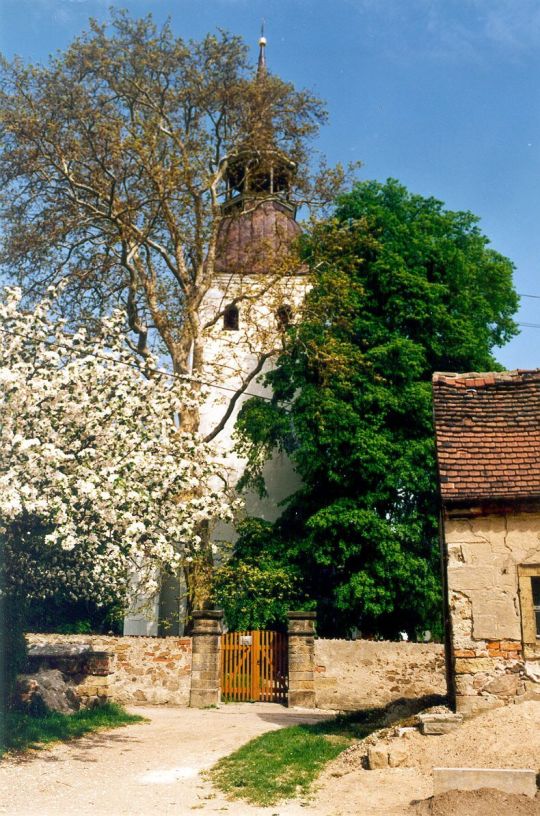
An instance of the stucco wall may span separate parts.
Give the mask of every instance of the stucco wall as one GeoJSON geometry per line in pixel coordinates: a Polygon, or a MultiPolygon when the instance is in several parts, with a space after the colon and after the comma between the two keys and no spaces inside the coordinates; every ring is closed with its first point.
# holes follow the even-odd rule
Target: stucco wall
{"type": "Polygon", "coordinates": [[[540,513],[517,513],[501,515],[488,515],[465,518],[446,518],[445,535],[448,559],[448,587],[452,637],[454,676],[457,710],[470,713],[522,699],[540,698],[540,658],[523,652],[520,599],[518,591],[518,565],[540,564],[540,513]]]}
{"type": "Polygon", "coordinates": [[[422,644],[403,642],[390,642],[359,640],[353,641],[317,639],[315,643],[315,681],[316,703],[318,707],[330,709],[347,710],[384,706],[393,701],[402,698],[415,698],[433,694],[446,695],[444,648],[441,644],[422,644]]]}
{"type": "Polygon", "coordinates": [[[190,638],[168,637],[164,638],[73,635],[41,634],[28,634],[27,639],[30,644],[71,643],[90,643],[94,649],[108,651],[114,654],[112,669],[114,673],[108,677],[109,699],[125,704],[170,704],[184,706],[188,706],[191,686],[192,643],[190,638]]]}

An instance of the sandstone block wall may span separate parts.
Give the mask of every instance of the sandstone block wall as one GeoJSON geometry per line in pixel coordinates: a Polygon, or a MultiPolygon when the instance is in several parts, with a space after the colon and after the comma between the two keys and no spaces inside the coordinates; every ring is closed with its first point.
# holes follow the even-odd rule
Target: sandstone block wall
{"type": "Polygon", "coordinates": [[[445,534],[448,562],[447,573],[452,645],[452,661],[457,710],[466,714],[473,714],[484,709],[526,699],[540,699],[540,651],[536,654],[523,650],[518,565],[540,564],[540,513],[509,513],[505,515],[487,515],[474,517],[445,519],[445,534]]]}
{"type": "Polygon", "coordinates": [[[416,698],[433,694],[446,695],[444,645],[359,640],[355,641],[315,639],[315,694],[317,707],[329,709],[350,710],[383,706],[401,698],[416,698]]]}
{"type": "Polygon", "coordinates": [[[313,612],[288,612],[288,704],[292,707],[296,706],[312,708],[316,706],[314,668],[315,619],[317,615],[313,612]]]}
{"type": "Polygon", "coordinates": [[[112,673],[102,681],[107,680],[107,695],[110,700],[124,704],[168,704],[184,706],[189,705],[191,682],[192,645],[191,638],[167,637],[163,638],[141,637],[124,637],[85,635],[31,634],[27,636],[28,645],[43,645],[56,643],[71,644],[90,644],[95,651],[106,651],[112,653],[112,673]]]}

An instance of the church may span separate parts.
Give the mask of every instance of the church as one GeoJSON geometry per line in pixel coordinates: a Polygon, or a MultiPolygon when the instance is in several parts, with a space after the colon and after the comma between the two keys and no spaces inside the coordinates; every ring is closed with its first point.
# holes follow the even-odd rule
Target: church
{"type": "MultiPolygon", "coordinates": [[[[199,316],[206,336],[203,381],[210,384],[201,411],[200,435],[214,440],[227,482],[233,489],[243,472],[244,463],[235,452],[233,434],[236,418],[243,403],[252,396],[269,397],[269,391],[261,381],[283,345],[284,333],[297,314],[309,287],[308,271],[299,264],[293,248],[302,232],[296,218],[296,207],[290,200],[290,186],[296,170],[295,163],[275,145],[269,109],[262,103],[247,139],[223,160],[225,190],[222,201],[213,280],[200,305],[199,316]]],[[[152,612],[136,610],[124,619],[124,635],[183,634],[184,603],[178,579],[163,579],[160,595],[152,603],[152,612]]],[[[245,514],[274,521],[280,513],[279,503],[298,488],[299,480],[285,454],[276,453],[263,470],[268,494],[262,498],[251,491],[245,497],[245,514]]],[[[262,100],[266,75],[266,39],[261,35],[255,86],[260,88],[262,100]]],[[[212,533],[213,541],[234,541],[235,533],[233,526],[218,523],[212,533]]]]}

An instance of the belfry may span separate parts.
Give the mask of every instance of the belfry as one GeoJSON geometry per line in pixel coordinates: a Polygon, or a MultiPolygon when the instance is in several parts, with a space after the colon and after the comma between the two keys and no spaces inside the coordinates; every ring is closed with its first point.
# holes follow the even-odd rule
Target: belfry
{"type": "Polygon", "coordinates": [[[290,250],[291,244],[300,235],[300,228],[295,220],[296,208],[289,200],[291,182],[296,170],[296,164],[276,145],[272,119],[271,99],[267,87],[267,74],[265,54],[266,39],[261,36],[257,73],[253,86],[252,108],[246,124],[246,137],[223,161],[226,190],[222,207],[224,218],[221,222],[217,248],[216,271],[221,274],[263,274],[275,271],[276,261],[290,250]]]}
{"type": "MultiPolygon", "coordinates": [[[[201,319],[209,328],[209,338],[205,345],[208,374],[224,388],[243,392],[231,409],[230,391],[212,390],[203,410],[201,428],[204,435],[216,426],[228,403],[230,414],[219,436],[219,444],[227,463],[232,485],[243,473],[243,463],[235,454],[231,437],[237,413],[244,400],[255,394],[268,397],[270,393],[260,379],[271,368],[273,359],[282,347],[283,333],[297,312],[308,289],[306,270],[299,264],[294,248],[302,230],[296,221],[296,208],[289,197],[296,169],[295,162],[277,145],[272,120],[272,99],[265,54],[266,38],[260,37],[257,73],[252,84],[252,104],[243,130],[245,135],[222,162],[225,187],[216,251],[214,284],[201,305],[201,319]]],[[[245,497],[248,515],[257,515],[273,521],[279,514],[278,503],[298,486],[290,464],[281,454],[267,464],[265,476],[269,496],[263,501],[253,495],[245,497]]]]}

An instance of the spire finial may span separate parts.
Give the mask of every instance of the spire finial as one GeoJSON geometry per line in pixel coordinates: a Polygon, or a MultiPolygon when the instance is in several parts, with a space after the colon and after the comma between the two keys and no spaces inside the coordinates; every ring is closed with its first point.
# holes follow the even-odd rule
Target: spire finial
{"type": "Polygon", "coordinates": [[[261,26],[261,34],[259,40],[259,54],[257,72],[257,77],[261,77],[266,75],[266,62],[265,49],[267,41],[264,35],[264,24],[265,22],[263,18],[261,26]]]}

